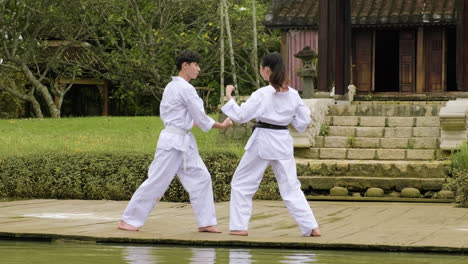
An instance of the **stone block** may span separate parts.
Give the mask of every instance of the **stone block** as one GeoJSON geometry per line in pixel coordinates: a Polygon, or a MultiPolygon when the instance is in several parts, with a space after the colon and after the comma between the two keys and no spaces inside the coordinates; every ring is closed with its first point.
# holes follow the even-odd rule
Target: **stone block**
{"type": "Polygon", "coordinates": [[[382,160],[404,160],[405,158],[405,154],[406,150],[402,149],[378,149],[377,152],[377,159],[382,160]]]}
{"type": "Polygon", "coordinates": [[[312,159],[318,159],[319,157],[319,149],[317,148],[294,148],[294,154],[296,157],[312,159]]]}
{"type": "Polygon", "coordinates": [[[377,137],[382,137],[383,135],[383,128],[371,127],[357,127],[356,130],[356,137],[377,137]]]}
{"type": "Polygon", "coordinates": [[[339,137],[329,136],[324,138],[324,143],[323,147],[330,148],[344,148],[348,147],[348,141],[349,141],[347,137],[339,137]]]}
{"type": "Polygon", "coordinates": [[[416,126],[419,127],[440,127],[440,123],[438,115],[434,117],[417,117],[416,120],[416,126]]]}
{"type": "Polygon", "coordinates": [[[333,119],[333,125],[336,126],[357,126],[359,122],[359,117],[355,116],[335,116],[333,119]]]}
{"type": "Polygon", "coordinates": [[[412,117],[388,117],[388,122],[387,120],[388,126],[389,127],[413,127],[414,125],[414,118],[412,117]]]}
{"type": "Polygon", "coordinates": [[[387,138],[407,138],[412,137],[412,133],[413,129],[412,127],[387,127],[389,128],[385,128],[384,137],[387,138]]]}
{"type": "Polygon", "coordinates": [[[377,117],[373,116],[365,117],[367,116],[362,116],[361,118],[360,116],[359,126],[364,127],[385,127],[386,125],[386,117],[377,117]]]}
{"type": "Polygon", "coordinates": [[[379,148],[380,146],[380,139],[378,138],[354,138],[352,141],[352,147],[357,148],[379,148]]]}
{"type": "Polygon", "coordinates": [[[435,153],[434,149],[428,149],[430,150],[422,149],[408,149],[407,152],[407,159],[410,160],[431,160],[435,159],[435,153]]]}
{"type": "Polygon", "coordinates": [[[380,188],[370,188],[366,191],[365,196],[370,197],[383,197],[384,195],[384,190],[380,188]]]}
{"type": "Polygon", "coordinates": [[[409,138],[408,148],[413,149],[433,149],[437,148],[437,138],[411,138],[410,140],[409,138]]]}
{"type": "Polygon", "coordinates": [[[320,151],[320,159],[345,159],[346,157],[346,149],[344,148],[327,148],[325,149],[321,148],[320,151]]]}
{"type": "Polygon", "coordinates": [[[390,149],[406,149],[408,146],[408,138],[381,138],[380,140],[380,144],[381,148],[390,149]]]}
{"type": "Polygon", "coordinates": [[[324,146],[325,137],[321,136],[316,136],[315,139],[315,147],[319,148],[324,146]]]}
{"type": "Polygon", "coordinates": [[[326,115],[324,124],[329,126],[333,125],[333,116],[327,116],[326,115]]]}
{"type": "Polygon", "coordinates": [[[440,128],[438,127],[415,127],[414,130],[414,137],[439,137],[440,135],[440,128]]]}
{"type": "Polygon", "coordinates": [[[350,137],[354,137],[355,135],[355,127],[337,126],[332,126],[330,127],[329,128],[329,136],[339,136],[350,137]]]}
{"type": "Polygon", "coordinates": [[[360,160],[371,160],[375,159],[375,155],[376,151],[375,149],[348,149],[347,158],[347,159],[360,160]]]}

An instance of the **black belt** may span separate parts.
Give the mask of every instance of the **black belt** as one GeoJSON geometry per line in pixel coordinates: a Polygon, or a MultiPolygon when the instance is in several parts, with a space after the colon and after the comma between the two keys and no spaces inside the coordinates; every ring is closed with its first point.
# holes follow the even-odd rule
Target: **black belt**
{"type": "Polygon", "coordinates": [[[252,129],[252,133],[257,127],[260,128],[272,129],[279,130],[287,130],[288,128],[287,124],[286,126],[284,126],[271,124],[259,121],[254,125],[254,127],[252,129]]]}

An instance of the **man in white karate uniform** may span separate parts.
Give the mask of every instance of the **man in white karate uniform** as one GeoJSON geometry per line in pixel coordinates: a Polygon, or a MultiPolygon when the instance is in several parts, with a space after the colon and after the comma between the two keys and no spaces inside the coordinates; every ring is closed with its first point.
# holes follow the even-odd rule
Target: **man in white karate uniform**
{"type": "Polygon", "coordinates": [[[196,78],[199,74],[200,70],[199,64],[200,58],[197,53],[190,51],[182,51],[176,58],[176,65],[179,73],[165,88],[160,106],[160,116],[166,128],[161,131],[158,142],[154,159],[149,168],[148,177],[137,190],[132,197],[118,225],[119,230],[138,231],[168,188],[176,173],[185,189],[189,194],[190,200],[198,224],[198,231],[204,232],[221,233],[216,227],[216,218],[212,187],[211,177],[199,154],[194,136],[189,130],[196,125],[206,132],[212,128],[227,128],[233,125],[229,118],[222,123],[216,122],[204,112],[203,102],[189,81],[196,78]]]}

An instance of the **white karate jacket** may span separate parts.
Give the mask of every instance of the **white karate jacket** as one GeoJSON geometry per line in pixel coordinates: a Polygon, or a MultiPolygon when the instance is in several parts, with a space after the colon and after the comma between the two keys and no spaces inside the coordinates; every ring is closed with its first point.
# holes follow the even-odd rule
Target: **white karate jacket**
{"type": "Polygon", "coordinates": [[[158,142],[157,148],[168,150],[174,148],[185,152],[187,147],[196,148],[196,142],[192,133],[188,132],[193,126],[194,120],[204,132],[206,132],[211,129],[215,121],[205,113],[202,99],[198,95],[195,89],[191,84],[181,77],[175,76],[177,77],[172,77],[172,81],[168,83],[164,90],[162,100],[160,106],[160,116],[166,128],[169,127],[173,127],[180,130],[184,130],[188,133],[186,135],[174,133],[170,133],[167,129],[161,131],[158,142]]]}
{"type": "MultiPolygon", "coordinates": [[[[252,94],[248,100],[239,107],[232,98],[221,110],[235,122],[241,123],[245,123],[253,119],[271,124],[284,126],[291,124],[300,132],[303,133],[311,121],[309,108],[304,104],[297,91],[290,87],[288,92],[278,92],[270,85],[259,89],[252,94]]],[[[260,157],[269,160],[274,160],[289,159],[293,157],[293,140],[288,130],[278,130],[262,128],[256,128],[245,146],[245,151],[255,144],[258,148],[260,157]]]]}

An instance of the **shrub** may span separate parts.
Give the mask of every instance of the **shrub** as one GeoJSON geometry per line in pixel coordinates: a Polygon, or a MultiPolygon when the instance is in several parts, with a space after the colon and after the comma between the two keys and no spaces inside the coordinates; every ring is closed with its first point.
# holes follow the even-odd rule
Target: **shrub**
{"type": "MultiPolygon", "coordinates": [[[[147,170],[153,158],[152,154],[132,153],[78,153],[68,154],[49,153],[40,155],[34,155],[14,156],[0,159],[0,197],[9,197],[57,199],[97,199],[126,200],[130,199],[134,192],[147,177],[147,170]]],[[[204,161],[212,177],[214,195],[215,201],[227,201],[230,197],[230,184],[232,176],[240,159],[234,154],[226,152],[211,152],[201,154],[204,161]]],[[[271,170],[268,169],[255,199],[275,199],[279,198],[277,185],[272,176],[271,170]]],[[[163,200],[174,202],[188,202],[189,197],[176,177],[165,194],[163,200]]]]}
{"type": "Polygon", "coordinates": [[[452,154],[451,158],[452,164],[452,170],[451,177],[446,187],[450,189],[455,192],[456,196],[456,200],[460,203],[460,207],[468,208],[468,143],[465,143],[460,149],[460,150],[452,154]]]}

